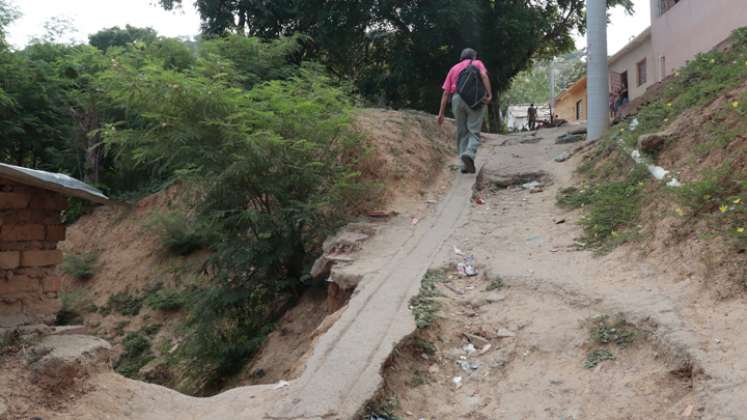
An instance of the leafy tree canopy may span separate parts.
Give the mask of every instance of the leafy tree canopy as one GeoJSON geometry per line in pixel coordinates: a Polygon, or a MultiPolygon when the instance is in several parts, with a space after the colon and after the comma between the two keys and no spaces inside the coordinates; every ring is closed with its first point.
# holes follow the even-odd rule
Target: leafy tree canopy
{"type": "Polygon", "coordinates": [[[102,30],[89,36],[89,44],[103,51],[107,50],[111,47],[124,47],[137,41],[148,44],[156,40],[157,36],[157,32],[151,28],[140,28],[126,25],[124,29],[117,26],[102,30]]]}
{"type": "MultiPolygon", "coordinates": [[[[272,38],[299,32],[309,36],[309,46],[336,74],[352,78],[365,96],[391,106],[434,111],[441,93],[438,88],[448,68],[453,65],[462,49],[469,46],[478,50],[489,70],[496,93],[505,91],[514,76],[529,65],[532,59],[546,58],[569,51],[574,47],[572,32],[585,30],[585,0],[555,0],[537,1],[515,0],[354,0],[346,1],[324,0],[196,0],[196,5],[203,19],[203,31],[207,34],[245,33],[266,38],[272,38]]],[[[631,12],[632,0],[608,0],[609,7],[622,6],[631,12]]],[[[159,0],[166,10],[178,6],[183,0],[159,0]]]]}

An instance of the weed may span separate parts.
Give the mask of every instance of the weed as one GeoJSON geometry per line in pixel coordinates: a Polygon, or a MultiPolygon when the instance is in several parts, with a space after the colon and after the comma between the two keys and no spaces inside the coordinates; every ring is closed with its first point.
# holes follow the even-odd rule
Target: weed
{"type": "Polygon", "coordinates": [[[591,199],[593,195],[593,189],[585,188],[569,187],[559,191],[557,198],[557,202],[559,206],[569,208],[580,208],[591,203],[591,199]]]}
{"type": "Polygon", "coordinates": [[[443,270],[431,270],[427,272],[422,281],[419,294],[411,299],[410,304],[411,310],[415,318],[417,328],[426,328],[431,325],[440,306],[436,299],[440,294],[437,289],[437,284],[445,280],[445,275],[443,270]]]}
{"type": "Polygon", "coordinates": [[[621,317],[613,321],[606,315],[597,318],[593,321],[590,334],[593,341],[601,345],[614,344],[620,347],[625,347],[633,343],[637,335],[637,331],[621,317]]]}
{"type": "Polygon", "coordinates": [[[110,296],[107,302],[107,307],[106,311],[109,312],[113,310],[123,315],[130,316],[138,315],[142,306],[143,301],[143,297],[132,295],[126,292],[122,292],[110,296]]]}
{"type": "Polygon", "coordinates": [[[411,387],[415,388],[429,383],[427,374],[420,370],[416,370],[412,372],[414,373],[411,379],[408,383],[411,387]]]}
{"type": "Polygon", "coordinates": [[[96,269],[96,264],[99,254],[96,252],[83,252],[85,253],[66,255],[64,258],[62,266],[63,272],[79,280],[88,280],[94,276],[96,269]]]}
{"type": "Polygon", "coordinates": [[[113,330],[116,336],[120,336],[124,334],[124,330],[127,325],[129,325],[130,321],[128,320],[121,320],[117,322],[113,328],[113,330]]]}
{"type": "Polygon", "coordinates": [[[203,223],[191,220],[184,214],[180,212],[172,212],[165,214],[155,214],[145,226],[149,229],[153,229],[158,235],[162,245],[169,253],[179,256],[186,256],[210,244],[210,229],[203,223]]]}
{"type": "Polygon", "coordinates": [[[600,362],[611,360],[615,360],[615,356],[607,349],[598,349],[588,353],[587,358],[584,364],[584,368],[590,369],[596,367],[600,362]]]}
{"type": "Polygon", "coordinates": [[[149,293],[145,299],[145,304],[149,307],[153,309],[167,312],[180,310],[187,302],[187,297],[185,293],[175,289],[163,289],[149,293]]]}
{"type": "Polygon", "coordinates": [[[55,322],[56,325],[78,325],[83,323],[83,319],[80,313],[82,312],[81,308],[84,306],[88,307],[89,306],[84,304],[85,296],[84,291],[80,289],[68,292],[64,291],[60,292],[60,297],[61,309],[57,312],[55,322]]]}
{"type": "Polygon", "coordinates": [[[13,330],[8,330],[0,334],[0,356],[7,354],[14,353],[18,351],[21,347],[23,343],[23,338],[19,330],[15,329],[11,329],[13,330]]]}
{"type": "Polygon", "coordinates": [[[498,290],[504,287],[504,282],[502,278],[500,276],[496,275],[491,279],[485,290],[488,291],[498,290]]]}
{"type": "Polygon", "coordinates": [[[415,337],[413,343],[416,350],[421,353],[431,356],[436,354],[436,348],[434,344],[429,341],[419,337],[415,337]]]}
{"type": "Polygon", "coordinates": [[[150,337],[154,336],[155,335],[159,332],[162,327],[162,324],[150,324],[142,327],[141,332],[146,335],[150,337]]]}
{"type": "Polygon", "coordinates": [[[364,419],[369,420],[402,420],[402,418],[394,413],[400,408],[400,401],[394,396],[390,396],[382,399],[378,399],[369,404],[366,410],[368,414],[364,416],[364,419]]]}
{"type": "Polygon", "coordinates": [[[149,362],[154,359],[151,349],[151,343],[147,338],[139,333],[128,333],[122,342],[124,348],[124,352],[114,365],[115,370],[121,374],[128,377],[134,377],[138,374],[139,370],[149,362]]]}

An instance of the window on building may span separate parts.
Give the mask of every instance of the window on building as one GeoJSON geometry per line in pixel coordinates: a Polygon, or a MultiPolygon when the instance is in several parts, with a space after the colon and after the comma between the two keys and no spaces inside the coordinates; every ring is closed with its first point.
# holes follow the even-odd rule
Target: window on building
{"type": "Polygon", "coordinates": [[[637,63],[637,86],[639,87],[647,83],[647,60],[645,59],[637,63]]]}
{"type": "Polygon", "coordinates": [[[678,3],[681,1],[679,0],[658,0],[658,15],[660,16],[664,14],[668,11],[678,3]]]}

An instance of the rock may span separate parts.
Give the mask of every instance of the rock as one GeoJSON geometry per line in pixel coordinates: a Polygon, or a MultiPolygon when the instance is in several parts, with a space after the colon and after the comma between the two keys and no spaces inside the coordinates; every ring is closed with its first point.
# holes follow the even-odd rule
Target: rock
{"type": "Polygon", "coordinates": [[[1,400],[0,401],[0,418],[4,418],[4,416],[6,416],[8,412],[8,408],[5,403],[1,400]]]}
{"type": "Polygon", "coordinates": [[[340,255],[354,252],[360,249],[361,244],[375,234],[375,228],[367,224],[352,224],[347,226],[337,234],[327,239],[323,245],[323,255],[316,260],[311,268],[310,275],[313,279],[319,280],[330,276],[332,268],[337,262],[350,262],[354,260],[348,256],[340,255]]]}
{"type": "Polygon", "coordinates": [[[29,351],[29,362],[32,374],[31,379],[36,384],[51,391],[60,390],[71,385],[76,381],[99,369],[108,368],[110,361],[110,355],[111,347],[109,343],[97,337],[81,335],[51,335],[45,337],[29,351]]]}
{"type": "Polygon", "coordinates": [[[583,134],[574,134],[568,133],[558,137],[555,143],[558,144],[566,144],[580,142],[585,140],[587,135],[583,134]]]}
{"type": "Polygon", "coordinates": [[[582,127],[578,128],[570,131],[569,130],[567,134],[578,135],[586,135],[587,133],[587,128],[585,127],[582,127]]]}
{"type": "Polygon", "coordinates": [[[554,160],[554,161],[559,163],[567,161],[571,156],[569,152],[565,151],[567,152],[563,152],[555,157],[554,160]]]}
{"type": "Polygon", "coordinates": [[[496,334],[497,339],[498,338],[506,338],[515,337],[515,333],[509,330],[504,328],[499,328],[496,334]]]}
{"type": "Polygon", "coordinates": [[[661,150],[670,139],[672,135],[670,132],[661,132],[655,133],[647,134],[640,136],[638,140],[638,148],[643,152],[650,155],[654,155],[661,151],[661,150]]]}

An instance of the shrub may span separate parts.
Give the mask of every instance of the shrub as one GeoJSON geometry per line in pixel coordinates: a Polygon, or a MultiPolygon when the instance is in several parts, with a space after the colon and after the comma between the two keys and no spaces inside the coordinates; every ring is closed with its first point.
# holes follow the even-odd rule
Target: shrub
{"type": "Polygon", "coordinates": [[[62,268],[64,273],[73,277],[79,280],[88,280],[94,276],[96,269],[96,264],[99,254],[96,252],[84,252],[86,253],[66,255],[63,261],[62,268]]]}
{"type": "Polygon", "coordinates": [[[107,303],[107,310],[113,310],[123,315],[132,316],[138,315],[142,306],[143,298],[138,296],[132,295],[126,292],[122,292],[110,296],[107,303]]]}
{"type": "Polygon", "coordinates": [[[55,324],[58,325],[78,325],[83,323],[83,319],[81,315],[83,303],[85,299],[82,289],[69,292],[65,291],[60,292],[60,297],[61,309],[56,313],[55,324]]]}
{"type": "Polygon", "coordinates": [[[149,362],[155,358],[152,353],[150,341],[144,336],[138,333],[128,333],[125,337],[122,342],[124,349],[123,353],[114,365],[115,370],[121,374],[128,377],[135,377],[142,368],[149,362]]]}
{"type": "Polygon", "coordinates": [[[181,309],[187,303],[187,297],[184,292],[173,289],[163,289],[150,293],[145,300],[145,304],[152,309],[163,311],[176,311],[181,309]]]}
{"type": "Polygon", "coordinates": [[[162,246],[172,254],[179,256],[186,256],[202,248],[206,247],[209,243],[209,236],[205,227],[199,223],[186,217],[183,213],[177,212],[173,212],[165,214],[156,214],[145,227],[155,230],[160,239],[162,246]]]}

